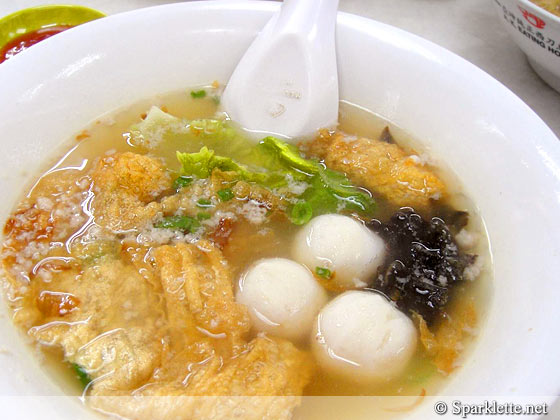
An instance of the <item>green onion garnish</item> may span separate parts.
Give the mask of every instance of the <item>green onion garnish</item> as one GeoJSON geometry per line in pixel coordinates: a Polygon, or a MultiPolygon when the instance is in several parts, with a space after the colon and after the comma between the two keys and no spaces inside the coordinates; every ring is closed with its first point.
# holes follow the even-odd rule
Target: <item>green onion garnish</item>
{"type": "Polygon", "coordinates": [[[189,185],[193,182],[193,178],[188,176],[180,176],[174,180],[173,184],[173,188],[177,191],[189,185]]]}
{"type": "Polygon", "coordinates": [[[332,277],[332,274],[330,270],[326,268],[321,267],[317,267],[316,266],[315,271],[318,276],[328,280],[332,277]]]}
{"type": "Polygon", "coordinates": [[[75,363],[72,363],[71,366],[72,368],[75,372],[76,373],[79,380],[84,387],[85,388],[92,380],[86,371],[83,367],[75,363]]]}
{"type": "Polygon", "coordinates": [[[311,220],[313,213],[312,206],[307,202],[300,202],[295,204],[292,209],[290,215],[290,219],[294,224],[299,225],[304,225],[311,220]]]}
{"type": "Polygon", "coordinates": [[[194,218],[187,216],[172,216],[170,217],[166,217],[162,220],[154,225],[157,228],[173,229],[180,230],[186,232],[193,232],[200,227],[199,222],[194,218]]]}
{"type": "Polygon", "coordinates": [[[221,201],[226,202],[234,198],[234,196],[235,196],[233,192],[230,188],[226,188],[218,191],[217,194],[221,201]]]}
{"type": "Polygon", "coordinates": [[[197,201],[197,206],[203,208],[213,207],[211,200],[202,198],[197,201]]]}
{"type": "Polygon", "coordinates": [[[206,91],[204,90],[200,90],[198,91],[191,91],[190,93],[192,98],[196,98],[194,99],[200,98],[204,98],[206,95],[206,91]]]}
{"type": "Polygon", "coordinates": [[[210,219],[211,218],[211,214],[206,212],[201,212],[197,214],[197,218],[199,221],[206,220],[210,219]]]}

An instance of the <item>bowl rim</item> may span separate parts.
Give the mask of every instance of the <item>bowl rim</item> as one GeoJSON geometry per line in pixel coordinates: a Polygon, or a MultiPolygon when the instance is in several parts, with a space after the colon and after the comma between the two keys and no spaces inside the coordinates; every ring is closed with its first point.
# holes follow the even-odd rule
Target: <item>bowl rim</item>
{"type": "Polygon", "coordinates": [[[95,20],[106,17],[106,14],[98,10],[86,6],[76,5],[52,4],[34,6],[18,10],[0,18],[0,48],[4,47],[6,44],[23,35],[43,28],[55,25],[70,25],[74,27],[95,20]],[[6,33],[4,29],[15,21],[27,19],[32,24],[23,28],[25,32],[12,32],[6,33]],[[68,16],[64,16],[58,21],[47,22],[42,20],[41,13],[55,13],[60,11],[67,12],[68,16]],[[39,20],[34,21],[33,15],[39,20]]]}
{"type": "Polygon", "coordinates": [[[33,6],[21,9],[0,17],[0,25],[1,25],[13,19],[31,12],[39,12],[47,10],[60,10],[64,9],[71,10],[81,10],[88,13],[99,16],[99,18],[108,16],[106,14],[96,9],[86,6],[71,4],[46,4],[42,5],[33,6]]]}
{"type": "Polygon", "coordinates": [[[543,14],[549,19],[560,25],[560,16],[556,15],[555,14],[540,6],[534,3],[529,0],[517,0],[518,2],[523,4],[524,5],[528,8],[543,14]]]}

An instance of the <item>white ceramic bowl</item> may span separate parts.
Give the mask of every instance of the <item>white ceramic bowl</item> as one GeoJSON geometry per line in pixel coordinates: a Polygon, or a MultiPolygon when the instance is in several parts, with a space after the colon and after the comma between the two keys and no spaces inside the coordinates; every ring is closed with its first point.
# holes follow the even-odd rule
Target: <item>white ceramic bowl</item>
{"type": "Polygon", "coordinates": [[[501,19],[514,40],[527,56],[530,64],[543,80],[560,93],[560,17],[555,15],[527,0],[493,0],[494,5],[501,19]]]}
{"type": "MultiPolygon", "coordinates": [[[[444,159],[459,175],[487,223],[494,263],[493,300],[475,349],[464,366],[452,376],[443,392],[448,395],[555,396],[560,390],[560,329],[558,319],[560,256],[559,224],[560,204],[560,142],[531,109],[497,81],[469,63],[438,46],[396,28],[352,15],[339,15],[337,37],[341,97],[384,116],[428,143],[434,155],[444,159]]],[[[217,80],[225,81],[253,37],[277,7],[277,3],[245,1],[183,3],[146,9],[105,18],[62,33],[0,65],[0,134],[3,142],[0,157],[0,219],[5,219],[24,189],[53,154],[59,153],[65,141],[102,113],[157,94],[217,80]]],[[[0,319],[0,348],[10,349],[0,357],[0,395],[60,395],[60,391],[40,368],[40,360],[34,359],[6,316],[0,319]]],[[[79,405],[49,399],[24,405],[16,398],[0,398],[1,410],[29,410],[31,418],[84,418],[79,405]]],[[[410,418],[431,418],[432,407],[422,406],[410,418]]]]}

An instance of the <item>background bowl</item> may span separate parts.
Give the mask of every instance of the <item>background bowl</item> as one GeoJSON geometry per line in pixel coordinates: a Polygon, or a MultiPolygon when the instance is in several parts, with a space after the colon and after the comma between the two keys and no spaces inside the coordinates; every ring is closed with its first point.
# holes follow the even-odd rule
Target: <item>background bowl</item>
{"type": "Polygon", "coordinates": [[[87,7],[71,5],[47,5],[28,8],[15,12],[0,19],[0,48],[14,39],[19,37],[24,34],[48,27],[57,26],[75,26],[106,16],[101,12],[87,7]]]}
{"type": "MultiPolygon", "coordinates": [[[[428,144],[433,155],[445,161],[461,179],[487,224],[494,262],[493,299],[474,351],[459,370],[450,377],[444,395],[499,395],[509,399],[527,396],[557,396],[560,390],[560,328],[556,322],[560,297],[560,249],[558,217],[560,210],[560,145],[557,138],[530,108],[497,81],[469,63],[438,46],[396,28],[355,16],[341,13],[338,20],[337,41],[341,98],[372,110],[397,124],[428,144]]],[[[249,1],[183,3],[139,10],[98,20],[62,33],[17,56],[0,66],[0,125],[3,152],[0,156],[0,219],[4,220],[27,185],[42,170],[48,157],[59,156],[69,143],[65,141],[102,113],[162,93],[218,80],[225,82],[252,39],[278,6],[278,3],[249,1]]],[[[13,396],[0,399],[4,411],[22,416],[22,410],[28,410],[30,418],[85,418],[75,400],[34,399],[32,404],[22,404],[18,396],[57,395],[61,394],[5,316],[0,319],[0,347],[10,351],[0,355],[0,377],[0,395],[13,396]]],[[[424,403],[410,418],[431,418],[434,409],[424,403]]]]}
{"type": "Polygon", "coordinates": [[[493,0],[497,11],[511,36],[517,44],[526,54],[530,64],[540,77],[554,89],[560,92],[560,17],[555,15],[527,0],[493,0]]]}

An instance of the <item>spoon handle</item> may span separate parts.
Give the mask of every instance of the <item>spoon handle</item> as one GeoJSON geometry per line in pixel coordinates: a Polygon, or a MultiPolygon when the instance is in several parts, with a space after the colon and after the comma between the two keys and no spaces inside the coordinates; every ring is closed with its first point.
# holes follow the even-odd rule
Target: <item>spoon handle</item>
{"type": "Polygon", "coordinates": [[[283,4],[276,23],[279,27],[283,27],[285,31],[302,33],[306,35],[311,39],[317,38],[320,33],[326,32],[334,34],[335,25],[339,0],[284,0],[283,4]]]}

